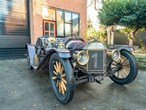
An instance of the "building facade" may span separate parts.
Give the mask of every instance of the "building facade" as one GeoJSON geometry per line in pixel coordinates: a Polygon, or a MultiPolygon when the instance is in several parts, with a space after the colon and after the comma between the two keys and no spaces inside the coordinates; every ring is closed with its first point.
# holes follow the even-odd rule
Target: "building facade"
{"type": "Polygon", "coordinates": [[[31,37],[31,42],[34,43],[35,43],[36,39],[41,36],[43,35],[46,36],[50,36],[60,38],[62,38],[72,33],[77,34],[75,35],[79,36],[83,38],[86,38],[86,32],[87,24],[86,26],[87,18],[87,14],[86,16],[87,10],[86,12],[87,1],[85,0],[34,0],[30,1],[30,11],[31,37]]]}
{"type": "MultiPolygon", "coordinates": [[[[50,36],[59,38],[63,38],[72,33],[76,34],[76,35],[85,39],[86,39],[87,17],[87,0],[0,0],[1,4],[0,11],[0,57],[3,56],[11,54],[9,52],[13,53],[14,54],[15,53],[16,55],[20,53],[21,49],[24,49],[26,43],[30,43],[35,44],[37,38],[44,35],[45,36],[50,36]],[[16,51],[16,49],[20,50],[20,51],[16,51]]],[[[22,54],[24,54],[23,51],[22,54]]]]}

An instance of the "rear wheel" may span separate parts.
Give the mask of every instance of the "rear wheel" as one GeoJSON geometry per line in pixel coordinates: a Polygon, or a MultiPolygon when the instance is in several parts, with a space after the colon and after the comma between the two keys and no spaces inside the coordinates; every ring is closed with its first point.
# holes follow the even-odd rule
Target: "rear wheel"
{"type": "Polygon", "coordinates": [[[117,69],[118,67],[118,69],[113,76],[110,77],[114,82],[122,85],[124,84],[128,84],[132,82],[136,77],[138,73],[138,68],[136,59],[130,52],[123,50],[119,53],[121,53],[121,61],[117,63],[118,62],[112,62],[110,66],[112,70],[113,69],[117,69]]]}
{"type": "Polygon", "coordinates": [[[68,59],[63,59],[59,57],[57,53],[53,53],[51,57],[49,63],[49,70],[50,78],[54,92],[56,97],[61,103],[65,104],[71,101],[74,95],[75,88],[74,77],[72,67],[68,59]]]}

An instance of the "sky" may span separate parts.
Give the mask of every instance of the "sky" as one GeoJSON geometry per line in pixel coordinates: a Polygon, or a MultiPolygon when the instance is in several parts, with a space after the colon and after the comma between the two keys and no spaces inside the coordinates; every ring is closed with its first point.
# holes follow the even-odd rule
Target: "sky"
{"type": "MultiPolygon", "coordinates": [[[[91,19],[93,27],[98,31],[99,29],[99,23],[98,16],[98,12],[99,11],[95,10],[94,5],[92,1],[93,1],[95,0],[87,0],[87,19],[91,19]],[[91,3],[92,2],[92,5],[91,3]],[[91,5],[90,6],[90,4],[91,4],[91,5]]],[[[98,7],[101,5],[97,3],[97,7],[98,7]]],[[[96,0],[99,1],[101,0],[96,0]]]]}

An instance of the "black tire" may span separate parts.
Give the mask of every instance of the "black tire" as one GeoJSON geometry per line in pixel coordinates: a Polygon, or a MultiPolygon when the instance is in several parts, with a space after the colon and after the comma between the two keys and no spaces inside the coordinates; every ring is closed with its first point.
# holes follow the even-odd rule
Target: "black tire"
{"type": "MultiPolygon", "coordinates": [[[[114,73],[114,75],[110,77],[115,83],[122,85],[131,83],[136,77],[138,73],[138,66],[137,61],[133,54],[132,54],[129,52],[125,50],[121,50],[120,52],[121,54],[121,58],[122,56],[125,57],[130,65],[128,65],[129,67],[129,74],[126,74],[128,75],[124,78],[121,78],[117,77],[114,73]]],[[[124,68],[124,66],[121,67],[124,68]]],[[[125,72],[124,69],[123,71],[125,72]]],[[[119,75],[119,72],[118,73],[119,75]]]]}
{"type": "Polygon", "coordinates": [[[30,63],[30,61],[29,52],[27,48],[27,60],[28,68],[29,70],[33,70],[33,68],[30,63]]]}
{"type": "Polygon", "coordinates": [[[50,78],[52,85],[52,87],[54,91],[55,95],[58,101],[59,100],[62,104],[66,104],[70,102],[73,98],[75,90],[75,86],[74,77],[73,70],[69,60],[67,59],[60,58],[58,54],[56,53],[52,54],[52,55],[49,62],[49,70],[50,78]],[[59,82],[59,84],[62,80],[61,81],[62,77],[59,81],[59,79],[54,80],[53,77],[56,75],[53,73],[55,69],[54,64],[55,66],[55,62],[60,62],[61,66],[62,67],[64,71],[61,72],[63,73],[56,72],[58,73],[56,76],[57,77],[58,74],[62,74],[65,74],[65,79],[67,83],[65,84],[66,86],[66,91],[64,90],[65,93],[63,94],[59,91],[59,87],[57,87],[57,83],[59,82]]]}

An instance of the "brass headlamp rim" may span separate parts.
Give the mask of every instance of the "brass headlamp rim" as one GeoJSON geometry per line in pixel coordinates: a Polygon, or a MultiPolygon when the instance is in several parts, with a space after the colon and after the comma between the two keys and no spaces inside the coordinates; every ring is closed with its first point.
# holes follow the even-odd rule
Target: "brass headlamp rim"
{"type": "Polygon", "coordinates": [[[118,61],[122,58],[121,57],[120,53],[118,49],[113,49],[115,50],[108,50],[107,53],[110,57],[111,56],[112,59],[117,62],[118,61]],[[119,54],[118,59],[115,60],[113,57],[113,56],[115,52],[116,50],[119,54]]]}
{"type": "Polygon", "coordinates": [[[86,65],[89,61],[89,57],[88,52],[87,52],[83,50],[84,51],[81,51],[77,52],[76,59],[78,64],[81,65],[86,65]],[[85,64],[84,62],[84,64],[79,61],[78,58],[81,53],[86,53],[87,57],[87,60],[85,64]]]}

